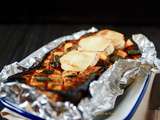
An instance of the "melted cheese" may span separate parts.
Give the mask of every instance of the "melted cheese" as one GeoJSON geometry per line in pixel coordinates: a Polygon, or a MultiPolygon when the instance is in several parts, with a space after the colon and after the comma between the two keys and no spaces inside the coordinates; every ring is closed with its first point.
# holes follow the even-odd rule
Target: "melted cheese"
{"type": "Polygon", "coordinates": [[[109,55],[112,54],[114,52],[114,48],[119,49],[119,48],[123,48],[125,43],[124,39],[123,34],[116,32],[108,30],[104,30],[99,32],[95,35],[83,38],[78,42],[79,46],[78,50],[73,50],[64,55],[60,58],[61,67],[63,70],[70,71],[83,71],[88,68],[87,67],[96,65],[96,64],[98,61],[100,56],[99,53],[103,51],[106,55],[106,58],[102,57],[106,60],[108,54],[109,55]],[[98,58],[97,56],[98,53],[98,58]]]}
{"type": "Polygon", "coordinates": [[[61,67],[63,70],[70,71],[85,71],[83,70],[87,69],[87,67],[92,66],[96,64],[98,60],[97,55],[95,52],[82,52],[74,50],[72,51],[71,51],[64,55],[60,58],[61,67]]]}
{"type": "Polygon", "coordinates": [[[79,50],[88,51],[94,51],[92,52],[101,51],[106,51],[108,55],[112,54],[114,50],[114,48],[110,40],[108,39],[103,38],[105,37],[97,36],[91,36],[84,38],[79,41],[79,46],[80,46],[79,50]]]}
{"type": "Polygon", "coordinates": [[[113,45],[116,49],[120,49],[124,48],[125,44],[124,35],[118,32],[117,32],[110,30],[103,30],[99,32],[98,31],[97,35],[105,38],[106,39],[112,40],[111,41],[113,45]]]}

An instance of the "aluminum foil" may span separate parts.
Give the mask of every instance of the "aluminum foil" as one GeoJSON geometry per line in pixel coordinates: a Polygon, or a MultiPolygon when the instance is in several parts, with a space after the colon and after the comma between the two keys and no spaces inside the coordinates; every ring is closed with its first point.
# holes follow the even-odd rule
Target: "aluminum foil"
{"type": "Polygon", "coordinates": [[[39,92],[32,87],[30,87],[25,84],[23,84],[15,82],[10,82],[12,83],[1,84],[1,91],[0,96],[3,97],[1,96],[5,97],[5,100],[9,101],[12,105],[12,103],[16,104],[16,107],[19,107],[26,111],[30,112],[33,114],[46,119],[47,120],[70,120],[71,117],[72,119],[73,120],[79,120],[81,117],[81,115],[78,109],[72,104],[68,102],[63,102],[65,103],[59,102],[55,103],[51,101],[49,101],[47,97],[45,95],[39,94],[39,92]]]}
{"type": "Polygon", "coordinates": [[[89,33],[96,32],[97,30],[96,28],[92,27],[91,29],[87,30],[83,30],[75,33],[71,35],[64,36],[52,41],[49,43],[43,46],[39,49],[34,52],[19,62],[15,62],[9,65],[5,66],[4,67],[0,73],[0,81],[5,80],[10,76],[14,75],[15,74],[23,72],[25,70],[35,66],[38,65],[46,54],[47,53],[58,46],[59,45],[63,42],[67,40],[74,40],[78,39],[83,35],[89,33]]]}
{"type": "Polygon", "coordinates": [[[153,42],[150,41],[147,37],[142,34],[134,34],[136,35],[132,35],[132,38],[134,41],[138,46],[141,51],[142,55],[140,59],[141,63],[147,63],[153,66],[157,66],[155,67],[152,68],[159,70],[156,72],[160,72],[159,69],[160,71],[160,61],[157,57],[157,53],[154,45],[153,42]]]}
{"type": "Polygon", "coordinates": [[[105,114],[104,115],[106,116],[106,113],[112,110],[115,106],[116,101],[117,97],[123,94],[124,90],[123,88],[135,80],[143,78],[143,79],[149,74],[151,66],[143,65],[141,63],[134,60],[128,60],[130,59],[126,60],[120,60],[115,63],[112,68],[109,69],[102,74],[98,81],[95,81],[90,84],[90,91],[92,98],[90,99],[86,98],[82,100],[81,101],[78,107],[82,111],[84,118],[88,120],[92,120],[94,117],[105,114]],[[122,87],[121,86],[121,85],[126,85],[122,87]]]}
{"type": "Polygon", "coordinates": [[[13,81],[14,82],[5,82],[8,77],[24,71],[30,68],[39,64],[43,58],[45,54],[58,46],[58,45],[67,40],[74,40],[79,38],[84,34],[92,32],[96,32],[98,30],[95,28],[91,28],[91,29],[78,32],[71,35],[65,36],[57,39],[45,45],[21,61],[5,66],[0,73],[0,97],[5,97],[6,100],[13,104],[22,109],[40,117],[49,120],[81,120],[79,119],[89,120],[99,115],[109,113],[113,109],[114,109],[117,97],[123,94],[124,90],[123,88],[131,83],[135,80],[140,79],[144,79],[150,73],[151,69],[155,72],[160,72],[160,61],[157,57],[157,54],[154,45],[148,38],[141,34],[137,34],[132,36],[132,38],[137,44],[142,53],[142,57],[137,60],[126,59],[120,60],[114,63],[112,67],[107,70],[100,76],[98,80],[92,82],[89,87],[89,90],[92,97],[91,98],[87,98],[82,99],[78,105],[76,106],[69,102],[54,102],[49,100],[46,96],[41,94],[34,88],[24,84],[13,81]]]}

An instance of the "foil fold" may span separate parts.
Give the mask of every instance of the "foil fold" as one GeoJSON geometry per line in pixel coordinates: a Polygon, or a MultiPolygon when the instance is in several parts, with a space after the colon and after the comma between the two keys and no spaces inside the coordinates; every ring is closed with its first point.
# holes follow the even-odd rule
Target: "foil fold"
{"type": "Polygon", "coordinates": [[[51,101],[44,95],[40,94],[32,87],[28,86],[25,84],[14,82],[10,82],[12,83],[8,83],[1,85],[1,92],[0,94],[1,98],[2,96],[6,98],[4,99],[10,102],[10,103],[16,107],[19,107],[24,110],[47,120],[69,120],[71,117],[72,119],[73,120],[78,120],[81,118],[82,118],[80,113],[78,109],[72,103],[66,102],[59,102],[55,103],[51,101]]]}
{"type": "Polygon", "coordinates": [[[127,59],[129,60],[122,60],[124,59],[117,61],[113,66],[102,74],[98,80],[91,83],[89,89],[92,97],[90,98],[92,99],[86,99],[82,100],[78,107],[82,111],[83,115],[86,119],[92,119],[100,114],[101,114],[108,111],[113,109],[114,108],[117,97],[123,94],[124,90],[120,88],[121,83],[127,85],[127,83],[129,79],[125,80],[124,78],[126,78],[126,73],[133,70],[138,67],[140,67],[140,62],[136,62],[138,61],[127,59]]]}
{"type": "Polygon", "coordinates": [[[69,35],[62,37],[59,38],[54,40],[43,46],[39,49],[34,52],[19,62],[16,62],[9,65],[5,66],[4,67],[0,73],[0,81],[6,80],[9,77],[18,73],[20,73],[24,71],[25,70],[38,65],[42,60],[45,55],[50,51],[55,48],[63,42],[69,40],[74,40],[78,39],[83,35],[89,33],[96,32],[97,30],[96,28],[92,27],[91,29],[87,30],[82,30],[78,32],[74,33],[71,35],[69,35]]]}
{"type": "Polygon", "coordinates": [[[98,78],[99,79],[90,83],[89,90],[91,95],[91,99],[87,97],[81,100],[79,104],[76,106],[69,102],[53,102],[48,99],[45,95],[41,94],[34,88],[29,86],[22,83],[14,82],[5,82],[7,78],[37,65],[40,63],[46,53],[57,47],[58,45],[67,40],[75,40],[79,38],[83,35],[87,33],[96,32],[97,30],[96,28],[92,28],[88,30],[83,30],[74,34],[62,37],[55,40],[51,42],[37,50],[21,61],[5,66],[0,73],[0,97],[4,98],[10,102],[15,104],[18,107],[47,120],[78,120],[82,119],[86,120],[90,120],[99,115],[108,113],[109,116],[110,111],[115,108],[115,104],[118,97],[124,93],[124,88],[129,85],[135,80],[141,79],[145,79],[147,75],[151,72],[151,69],[156,72],[160,72],[160,61],[157,57],[157,54],[153,43],[145,36],[141,34],[136,34],[132,36],[133,41],[137,44],[139,48],[142,53],[142,57],[137,60],[125,59],[121,59],[117,61],[98,78]]]}
{"type": "Polygon", "coordinates": [[[153,42],[150,41],[145,35],[141,34],[134,34],[136,35],[132,35],[132,38],[133,40],[138,46],[141,51],[142,55],[140,59],[141,62],[143,63],[147,63],[156,67],[153,68],[158,70],[156,71],[159,72],[160,72],[160,59],[157,58],[157,53],[154,45],[153,42]]]}

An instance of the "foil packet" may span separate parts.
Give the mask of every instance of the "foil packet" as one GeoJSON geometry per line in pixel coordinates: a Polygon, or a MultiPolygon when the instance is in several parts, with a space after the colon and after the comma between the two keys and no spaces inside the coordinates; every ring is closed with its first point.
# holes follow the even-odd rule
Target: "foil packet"
{"type": "MultiPolygon", "coordinates": [[[[34,52],[24,59],[22,61],[13,63],[4,67],[0,73],[0,97],[8,101],[16,107],[24,110],[35,115],[47,120],[86,120],[90,120],[96,117],[96,116],[108,113],[109,114],[112,109],[114,109],[117,98],[124,93],[124,88],[130,84],[135,80],[144,79],[152,72],[156,72],[156,73],[160,72],[160,61],[157,57],[157,54],[153,43],[145,36],[141,34],[136,34],[132,36],[133,41],[137,44],[142,54],[141,58],[137,60],[127,59],[121,59],[115,62],[112,67],[108,69],[96,80],[90,83],[89,90],[92,98],[83,98],[77,106],[76,106],[69,102],[55,102],[51,101],[44,95],[39,93],[36,89],[25,84],[16,82],[17,81],[10,82],[6,82],[7,78],[37,65],[41,62],[44,56],[50,51],[58,46],[58,45],[67,40],[75,40],[79,38],[83,35],[87,33],[97,32],[97,29],[94,27],[88,30],[83,30],[74,34],[66,36],[56,39],[34,52]]],[[[3,109],[0,114],[4,117],[7,115],[2,113],[6,112],[8,114],[13,112],[3,109]]],[[[24,117],[20,119],[25,119],[24,117]]]]}

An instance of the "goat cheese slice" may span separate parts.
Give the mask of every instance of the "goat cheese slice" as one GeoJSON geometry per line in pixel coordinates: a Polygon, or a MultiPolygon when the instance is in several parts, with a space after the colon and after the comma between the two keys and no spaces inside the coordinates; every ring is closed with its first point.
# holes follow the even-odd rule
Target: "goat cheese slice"
{"type": "Polygon", "coordinates": [[[61,67],[63,70],[70,71],[85,71],[83,70],[87,69],[87,67],[92,66],[94,66],[98,61],[97,53],[95,52],[83,52],[75,50],[73,50],[64,55],[60,58],[61,67]]]}
{"type": "Polygon", "coordinates": [[[79,50],[86,51],[91,51],[95,52],[102,51],[106,51],[107,53],[107,55],[109,55],[113,53],[114,49],[114,48],[110,40],[111,39],[105,39],[104,37],[93,35],[95,36],[91,36],[81,39],[79,42],[79,50]]]}
{"type": "Polygon", "coordinates": [[[123,49],[125,45],[124,35],[118,32],[117,32],[110,30],[103,30],[99,32],[98,31],[97,35],[105,38],[106,39],[112,40],[111,41],[115,49],[123,49]]]}

